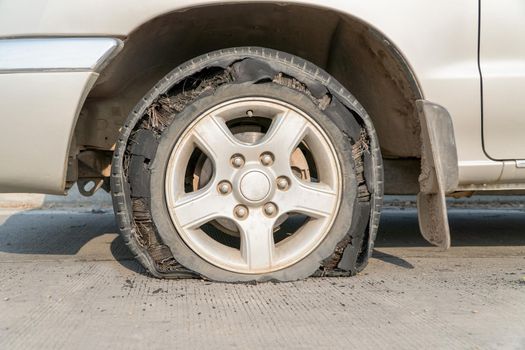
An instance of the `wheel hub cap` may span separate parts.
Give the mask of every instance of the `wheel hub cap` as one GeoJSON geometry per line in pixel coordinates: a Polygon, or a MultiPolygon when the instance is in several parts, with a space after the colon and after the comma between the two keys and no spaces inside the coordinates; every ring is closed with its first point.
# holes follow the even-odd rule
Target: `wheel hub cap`
{"type": "Polygon", "coordinates": [[[248,172],[241,178],[240,185],[240,192],[243,197],[247,200],[253,202],[257,202],[261,201],[267,197],[270,192],[271,188],[271,184],[269,178],[262,172],[258,170],[253,170],[248,172]]]}

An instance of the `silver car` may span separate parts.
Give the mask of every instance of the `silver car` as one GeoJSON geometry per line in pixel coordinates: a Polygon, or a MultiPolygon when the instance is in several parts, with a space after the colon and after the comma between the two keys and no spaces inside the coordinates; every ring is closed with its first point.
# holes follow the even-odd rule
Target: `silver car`
{"type": "Polygon", "coordinates": [[[72,1],[0,0],[0,192],[34,192],[65,195],[75,183],[86,197],[101,189],[111,192],[119,230],[130,250],[153,276],[171,278],[199,275],[215,281],[288,281],[311,276],[349,276],[363,270],[372,252],[384,194],[418,194],[418,209],[421,232],[428,241],[446,250],[450,245],[445,195],[468,195],[476,191],[525,189],[525,2],[518,0],[487,1],[379,0],[272,1],[152,0],[72,1]]]}

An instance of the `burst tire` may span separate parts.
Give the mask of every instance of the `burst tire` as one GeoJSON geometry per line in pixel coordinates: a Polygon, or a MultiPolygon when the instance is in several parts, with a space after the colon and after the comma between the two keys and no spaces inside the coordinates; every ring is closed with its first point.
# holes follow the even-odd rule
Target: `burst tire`
{"type": "MultiPolygon", "coordinates": [[[[277,280],[288,281],[315,275],[353,275],[365,267],[373,247],[382,197],[382,170],[380,153],[372,123],[356,99],[333,78],[312,64],[292,55],[262,48],[236,48],[211,53],[197,58],[175,69],[157,84],[134,109],[123,128],[114,156],[111,182],[114,205],[120,232],[127,245],[146,269],[156,277],[184,277],[199,276],[218,281],[236,282],[277,280]],[[245,185],[242,170],[258,181],[267,177],[271,184],[283,173],[257,163],[255,156],[242,160],[250,170],[233,169],[239,174],[227,179],[224,196],[234,201],[223,215],[237,222],[241,246],[239,256],[228,246],[221,254],[221,248],[213,243],[210,248],[200,249],[200,240],[194,240],[180,224],[180,214],[175,212],[177,198],[171,198],[168,183],[187,179],[180,176],[182,169],[170,167],[190,130],[196,129],[206,115],[220,106],[257,100],[262,112],[282,106],[305,116],[313,133],[322,141],[311,141],[312,145],[324,144],[330,147],[337,169],[338,195],[332,219],[323,226],[326,232],[316,237],[304,252],[292,250],[298,244],[280,243],[279,249],[296,254],[287,259],[266,262],[257,250],[246,248],[244,222],[234,211],[239,205],[255,216],[276,198],[284,198],[277,187],[269,187],[266,200],[243,195],[238,188],[245,185]],[[243,255],[249,256],[246,268],[242,264],[243,255]]],[[[212,193],[221,179],[211,178],[209,185],[194,190],[212,193]]],[[[289,196],[291,204],[276,202],[275,211],[285,207],[295,208],[294,196],[289,196]]],[[[289,183],[311,186],[287,174],[289,183]]],[[[216,192],[209,198],[222,199],[216,192]]],[[[279,149],[275,148],[275,157],[280,158],[279,149]]],[[[213,158],[211,164],[220,163],[213,158]]],[[[271,257],[280,255],[272,252],[271,257]]],[[[326,170],[318,169],[319,174],[326,170]]]]}

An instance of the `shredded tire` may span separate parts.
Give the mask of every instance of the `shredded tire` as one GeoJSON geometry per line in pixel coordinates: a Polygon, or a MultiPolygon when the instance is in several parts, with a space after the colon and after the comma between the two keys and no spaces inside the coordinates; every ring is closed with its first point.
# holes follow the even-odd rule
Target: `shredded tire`
{"type": "Polygon", "coordinates": [[[259,84],[272,83],[297,91],[306,96],[325,114],[351,115],[350,128],[348,123],[338,125],[352,146],[351,154],[357,185],[357,199],[354,205],[351,229],[337,245],[332,253],[320,263],[314,276],[352,276],[365,267],[372,252],[378,224],[383,192],[382,161],[376,134],[369,116],[353,96],[332,77],[312,64],[297,57],[273,50],[247,47],[216,51],[199,57],[173,70],[152,89],[133,110],[122,129],[113,158],[111,182],[112,196],[120,233],[126,244],[143,266],[154,276],[161,278],[185,278],[204,277],[182,266],[175,258],[170,249],[160,238],[151,213],[150,166],[155,158],[157,147],[163,132],[184,109],[200,98],[211,95],[224,84],[259,84]]]}

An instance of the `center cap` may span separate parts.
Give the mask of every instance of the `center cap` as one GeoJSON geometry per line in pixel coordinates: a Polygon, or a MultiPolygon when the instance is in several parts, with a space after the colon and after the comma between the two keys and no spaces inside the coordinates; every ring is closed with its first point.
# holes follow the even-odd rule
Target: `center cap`
{"type": "Polygon", "coordinates": [[[248,172],[241,178],[240,185],[240,191],[243,197],[250,201],[255,202],[263,200],[267,196],[271,189],[271,184],[269,178],[262,172],[258,170],[253,170],[248,172]]]}

